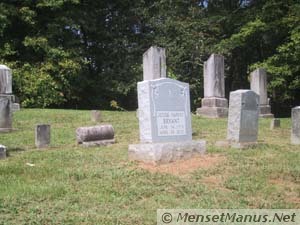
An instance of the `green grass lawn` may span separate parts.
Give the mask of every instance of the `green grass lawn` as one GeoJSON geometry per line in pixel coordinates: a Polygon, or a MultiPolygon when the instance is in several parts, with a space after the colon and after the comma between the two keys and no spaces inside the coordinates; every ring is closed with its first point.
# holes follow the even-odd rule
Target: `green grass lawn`
{"type": "Polygon", "coordinates": [[[128,161],[127,152],[128,144],[139,143],[138,132],[138,123],[135,112],[118,112],[102,111],[102,122],[112,124],[115,130],[116,144],[105,147],[83,148],[76,145],[75,138],[75,129],[80,126],[94,125],[90,120],[90,111],[72,110],[26,109],[15,113],[13,126],[15,131],[5,134],[0,134],[0,143],[8,147],[9,158],[0,161],[0,224],[141,224],[156,224],[156,209],[163,208],[300,208],[300,146],[290,145],[290,119],[281,119],[281,129],[269,130],[270,119],[260,119],[259,127],[259,147],[247,150],[225,149],[214,147],[213,142],[226,138],[227,119],[205,119],[193,116],[193,123],[194,139],[207,139],[207,155],[203,160],[215,157],[219,158],[218,163],[213,163],[209,166],[199,167],[192,171],[186,173],[176,174],[148,171],[135,162],[128,161]],[[39,123],[51,123],[51,147],[46,150],[36,150],[34,144],[34,126],[39,123]],[[25,163],[35,164],[30,167],[25,163]]]}

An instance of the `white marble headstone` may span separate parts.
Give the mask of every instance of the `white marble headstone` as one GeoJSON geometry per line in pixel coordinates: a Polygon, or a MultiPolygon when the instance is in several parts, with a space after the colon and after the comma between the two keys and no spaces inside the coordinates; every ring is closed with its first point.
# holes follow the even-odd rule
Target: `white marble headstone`
{"type": "Polygon", "coordinates": [[[250,81],[251,90],[252,90],[260,96],[260,104],[263,105],[268,105],[267,86],[267,75],[265,69],[261,68],[258,68],[250,74],[250,78],[251,82],[250,81]]]}
{"type": "Polygon", "coordinates": [[[224,57],[221,55],[216,54],[212,54],[209,58],[204,64],[204,96],[205,98],[210,97],[218,97],[223,98],[225,97],[225,93],[224,72],[224,57]]]}
{"type": "Polygon", "coordinates": [[[164,78],[166,77],[166,58],[165,49],[160,47],[152,46],[143,54],[143,80],[151,80],[155,79],[164,78]]]}
{"type": "Polygon", "coordinates": [[[0,94],[11,94],[12,92],[12,74],[11,69],[4,65],[0,65],[0,94]]]}
{"type": "Polygon", "coordinates": [[[139,117],[140,139],[142,143],[164,142],[181,141],[191,141],[192,139],[191,121],[190,112],[190,107],[189,84],[167,78],[162,78],[160,79],[144,81],[138,83],[138,95],[139,117]]]}

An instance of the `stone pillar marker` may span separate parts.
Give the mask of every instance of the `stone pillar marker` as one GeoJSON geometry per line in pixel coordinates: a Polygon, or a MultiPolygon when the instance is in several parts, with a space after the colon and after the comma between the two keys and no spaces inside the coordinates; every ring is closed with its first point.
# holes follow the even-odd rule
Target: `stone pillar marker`
{"type": "Polygon", "coordinates": [[[190,108],[189,84],[167,78],[160,78],[162,79],[149,80],[138,82],[138,95],[139,117],[139,122],[140,144],[131,144],[128,149],[129,159],[141,161],[148,163],[155,164],[167,163],[182,159],[186,159],[203,154],[206,150],[206,142],[202,140],[192,141],[192,134],[190,108]]]}
{"type": "Polygon", "coordinates": [[[12,93],[12,73],[11,69],[4,65],[0,65],[0,98],[10,98],[11,104],[11,108],[12,112],[18,111],[20,110],[20,106],[19,104],[15,102],[15,97],[12,93]]]}
{"type": "Polygon", "coordinates": [[[254,91],[248,90],[238,90],[230,93],[229,111],[228,120],[227,135],[227,139],[230,143],[231,147],[238,148],[245,148],[249,146],[257,144],[258,127],[259,109],[259,96],[254,91]]]}
{"type": "Polygon", "coordinates": [[[50,143],[50,125],[46,124],[38,124],[40,125],[36,125],[35,132],[35,144],[37,148],[44,148],[49,147],[50,143]]]}
{"type": "Polygon", "coordinates": [[[298,145],[300,145],[300,106],[298,106],[293,108],[292,107],[291,116],[292,123],[291,136],[291,144],[298,145]]]}
{"type": "Polygon", "coordinates": [[[200,115],[204,117],[211,118],[218,118],[227,117],[228,113],[228,102],[225,96],[224,68],[224,56],[216,54],[212,54],[206,62],[204,62],[204,72],[203,70],[204,78],[204,97],[202,100],[202,107],[197,109],[197,115],[200,115]]]}
{"type": "Polygon", "coordinates": [[[10,96],[0,96],[0,132],[10,132],[12,129],[12,117],[11,104],[12,104],[10,96]]]}
{"type": "Polygon", "coordinates": [[[251,82],[250,81],[251,90],[258,94],[260,97],[260,107],[259,105],[260,111],[260,117],[266,117],[273,118],[274,116],[275,115],[271,114],[271,108],[269,104],[267,93],[267,75],[266,70],[262,68],[259,68],[255,70],[250,74],[250,78],[251,82]]]}
{"type": "Polygon", "coordinates": [[[165,49],[160,47],[152,46],[143,54],[143,80],[152,80],[166,77],[166,58],[165,49]]]}

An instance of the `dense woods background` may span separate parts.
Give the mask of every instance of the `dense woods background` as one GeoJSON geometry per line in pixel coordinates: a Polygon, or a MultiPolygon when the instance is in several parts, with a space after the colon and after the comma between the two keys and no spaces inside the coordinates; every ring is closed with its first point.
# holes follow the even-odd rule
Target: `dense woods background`
{"type": "Polygon", "coordinates": [[[109,108],[113,99],[115,101],[114,108],[136,109],[136,83],[142,79],[142,55],[152,44],[167,48],[167,64],[169,77],[190,83],[193,109],[198,106],[203,95],[203,63],[211,53],[219,53],[225,55],[226,71],[226,84],[227,98],[230,91],[242,88],[249,88],[248,76],[251,71],[258,67],[267,68],[269,84],[268,89],[274,112],[278,115],[289,115],[291,105],[300,105],[300,0],[146,0],[0,0],[0,63],[5,64],[13,69],[13,92],[19,97],[23,107],[109,108]]]}

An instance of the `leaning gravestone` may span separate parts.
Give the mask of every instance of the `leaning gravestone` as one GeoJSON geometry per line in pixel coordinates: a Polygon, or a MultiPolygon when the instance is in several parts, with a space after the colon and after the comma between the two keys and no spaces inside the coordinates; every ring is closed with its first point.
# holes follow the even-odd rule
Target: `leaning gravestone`
{"type": "Polygon", "coordinates": [[[260,97],[260,107],[259,105],[260,113],[260,117],[266,117],[273,118],[274,116],[271,112],[271,108],[269,104],[267,93],[267,74],[264,68],[258,68],[250,74],[250,76],[251,84],[250,82],[251,90],[257,93],[260,97]]]}
{"type": "Polygon", "coordinates": [[[227,139],[232,147],[238,148],[242,148],[257,144],[258,127],[259,109],[259,96],[254,91],[248,90],[238,90],[230,93],[229,112],[228,118],[227,139]]]}
{"type": "Polygon", "coordinates": [[[11,104],[12,104],[10,96],[1,96],[0,99],[0,132],[10,132],[12,129],[12,117],[11,104]]]}
{"type": "Polygon", "coordinates": [[[224,58],[222,55],[212,54],[206,62],[204,62],[204,97],[202,100],[202,107],[197,109],[197,114],[209,118],[220,118],[228,116],[228,102],[225,96],[224,70],[224,58]]]}
{"type": "Polygon", "coordinates": [[[291,143],[295,145],[300,145],[300,106],[299,106],[292,108],[292,112],[291,114],[292,124],[291,139],[291,143]]]}
{"type": "Polygon", "coordinates": [[[152,80],[166,77],[166,58],[165,49],[160,47],[152,46],[143,54],[143,80],[152,80]]]}
{"type": "Polygon", "coordinates": [[[46,124],[38,124],[40,125],[36,125],[35,132],[35,144],[37,148],[45,148],[49,146],[50,144],[50,136],[51,138],[50,129],[50,125],[46,124]]]}
{"type": "Polygon", "coordinates": [[[12,111],[16,111],[20,110],[20,106],[19,104],[15,102],[15,97],[12,93],[12,73],[11,69],[4,65],[0,65],[0,98],[10,98],[12,111]]]}
{"type": "Polygon", "coordinates": [[[172,162],[177,160],[190,158],[204,153],[206,149],[206,144],[204,140],[192,141],[191,117],[190,112],[189,84],[166,78],[162,78],[160,79],[143,81],[138,83],[138,92],[139,118],[140,144],[135,144],[129,145],[129,159],[142,161],[155,164],[172,162]]]}

